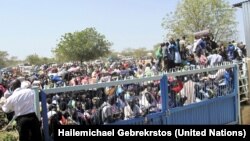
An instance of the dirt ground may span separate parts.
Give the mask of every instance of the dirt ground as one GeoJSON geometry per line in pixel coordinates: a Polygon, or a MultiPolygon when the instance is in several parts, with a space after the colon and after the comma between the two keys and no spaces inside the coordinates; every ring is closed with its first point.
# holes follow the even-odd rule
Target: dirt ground
{"type": "Polygon", "coordinates": [[[242,124],[245,125],[250,125],[250,102],[242,104],[241,109],[241,116],[242,124]]]}

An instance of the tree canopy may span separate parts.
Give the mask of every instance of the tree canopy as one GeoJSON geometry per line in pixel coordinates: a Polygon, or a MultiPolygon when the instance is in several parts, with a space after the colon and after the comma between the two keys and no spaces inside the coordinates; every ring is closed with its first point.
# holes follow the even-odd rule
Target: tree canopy
{"type": "Polygon", "coordinates": [[[0,51],[0,68],[9,67],[15,66],[21,62],[16,56],[9,56],[8,52],[4,51],[0,51]]]}
{"type": "Polygon", "coordinates": [[[52,51],[55,53],[57,60],[64,61],[80,61],[80,62],[92,60],[106,55],[110,52],[110,48],[112,44],[107,39],[106,41],[105,36],[97,32],[95,28],[85,28],[87,29],[81,31],[77,31],[73,33],[67,33],[62,36],[59,43],[58,43],[56,48],[52,51]]]}
{"type": "Polygon", "coordinates": [[[9,54],[5,51],[0,51],[0,68],[5,67],[7,65],[8,57],[9,54]]]}
{"type": "Polygon", "coordinates": [[[168,13],[164,19],[162,25],[168,32],[167,36],[180,37],[184,35],[188,36],[192,35],[197,32],[204,30],[209,29],[213,36],[216,41],[222,41],[235,39],[237,35],[236,27],[237,23],[235,19],[235,11],[229,3],[224,0],[182,0],[178,5],[174,13],[168,13]]]}
{"type": "Polygon", "coordinates": [[[148,53],[152,53],[152,52],[151,50],[147,50],[147,48],[143,47],[139,47],[141,48],[126,48],[118,54],[121,54],[123,56],[130,56],[136,58],[146,57],[148,53]]]}
{"type": "Polygon", "coordinates": [[[41,57],[36,54],[32,54],[32,55],[27,56],[25,60],[27,62],[32,65],[40,65],[44,64],[53,63],[54,61],[54,59],[53,58],[41,57]]]}

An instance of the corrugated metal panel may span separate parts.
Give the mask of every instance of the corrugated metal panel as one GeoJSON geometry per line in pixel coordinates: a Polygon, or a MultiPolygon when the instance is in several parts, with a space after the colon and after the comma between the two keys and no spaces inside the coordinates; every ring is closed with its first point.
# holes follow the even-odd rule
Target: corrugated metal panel
{"type": "Polygon", "coordinates": [[[250,57],[250,1],[248,1],[243,3],[242,2],[243,17],[245,30],[245,34],[247,49],[247,56],[250,57]]]}
{"type": "Polygon", "coordinates": [[[219,100],[217,99],[213,99],[209,101],[200,103],[200,105],[195,105],[191,107],[191,106],[192,105],[186,106],[191,108],[187,109],[181,108],[172,112],[168,118],[167,123],[169,125],[223,125],[235,122],[237,122],[236,111],[235,104],[236,106],[235,96],[237,95],[232,95],[231,97],[227,97],[219,100]]]}

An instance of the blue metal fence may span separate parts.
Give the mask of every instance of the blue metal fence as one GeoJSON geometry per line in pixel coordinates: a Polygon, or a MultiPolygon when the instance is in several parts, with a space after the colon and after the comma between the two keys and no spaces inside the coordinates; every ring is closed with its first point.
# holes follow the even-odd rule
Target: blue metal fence
{"type": "MultiPolygon", "coordinates": [[[[167,73],[157,76],[145,78],[128,80],[118,81],[114,82],[102,83],[80,86],[49,89],[41,91],[42,99],[42,108],[43,128],[46,141],[50,141],[49,132],[49,127],[48,123],[46,97],[47,95],[56,93],[65,92],[70,92],[74,91],[94,89],[106,87],[113,86],[128,84],[145,82],[150,81],[160,80],[161,98],[161,110],[157,112],[151,113],[141,117],[125,120],[122,119],[110,124],[115,125],[140,125],[144,124],[149,125],[171,125],[198,124],[202,125],[215,124],[235,124],[239,123],[239,108],[238,85],[238,69],[237,65],[232,64],[228,64],[209,68],[197,68],[189,71],[183,70],[176,70],[175,72],[167,73]],[[172,82],[169,81],[170,77],[174,77],[177,78],[181,76],[187,76],[191,75],[198,74],[215,71],[219,72],[219,70],[231,70],[233,76],[229,83],[224,86],[223,90],[227,89],[226,92],[222,94],[218,94],[222,92],[214,89],[215,95],[212,97],[207,98],[202,96],[198,101],[188,104],[176,105],[172,107],[169,105],[170,100],[169,96],[172,91],[172,82]]],[[[175,93],[174,103],[179,96],[175,93]]],[[[215,84],[212,80],[211,84],[220,86],[219,84],[215,84]]],[[[207,89],[204,89],[204,93],[209,93],[207,89]]],[[[197,91],[196,94],[197,97],[197,91]]]]}

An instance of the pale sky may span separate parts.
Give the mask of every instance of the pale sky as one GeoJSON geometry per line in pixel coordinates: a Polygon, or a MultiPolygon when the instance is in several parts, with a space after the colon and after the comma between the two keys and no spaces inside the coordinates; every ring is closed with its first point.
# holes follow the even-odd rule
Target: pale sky
{"type": "MultiPolygon", "coordinates": [[[[20,59],[24,59],[27,55],[36,54],[46,57],[52,57],[51,49],[55,48],[60,38],[64,33],[78,31],[82,30],[88,27],[95,27],[97,31],[105,35],[107,39],[113,43],[112,49],[118,51],[130,47],[145,47],[150,49],[157,43],[164,41],[164,31],[161,25],[163,17],[169,12],[174,11],[179,0],[67,0],[45,0],[41,1],[25,0],[0,0],[0,51],[7,51],[12,56],[16,56],[20,59]]],[[[236,17],[239,22],[238,29],[240,34],[239,41],[245,41],[242,15],[242,11],[238,8],[236,17]]],[[[244,0],[227,0],[232,4],[240,2],[244,0]]]]}

